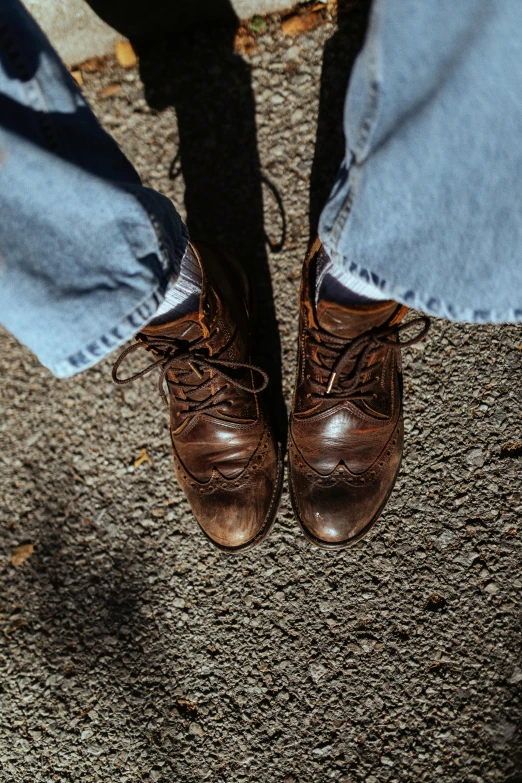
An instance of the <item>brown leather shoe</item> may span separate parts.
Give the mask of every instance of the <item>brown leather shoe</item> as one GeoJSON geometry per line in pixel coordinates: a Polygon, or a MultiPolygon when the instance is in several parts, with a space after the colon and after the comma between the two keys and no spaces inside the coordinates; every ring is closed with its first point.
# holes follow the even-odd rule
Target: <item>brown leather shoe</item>
{"type": "Polygon", "coordinates": [[[429,319],[424,316],[400,325],[408,309],[392,300],[353,307],[319,300],[316,310],[314,288],[316,260],[323,247],[317,239],[311,247],[304,264],[300,297],[300,323],[297,372],[290,426],[289,449],[289,475],[291,496],[295,514],[305,535],[322,548],[339,549],[353,544],[367,533],[380,515],[390,495],[400,467],[403,444],[403,418],[400,349],[421,340],[429,328],[429,319]],[[399,342],[399,332],[418,324],[424,325],[421,333],[407,342],[399,342]]]}
{"type": "Polygon", "coordinates": [[[199,310],[167,324],[146,327],[135,337],[138,342],[125,350],[114,364],[113,378],[118,384],[128,383],[157,367],[161,368],[159,387],[165,403],[170,406],[171,435],[176,476],[204,533],[219,548],[228,552],[244,551],[260,542],[270,531],[276,515],[282,484],[282,458],[269,420],[259,395],[268,382],[267,374],[250,363],[250,349],[252,318],[248,283],[242,270],[232,259],[205,243],[199,242],[191,246],[200,262],[203,282],[199,310]],[[141,347],[152,353],[157,360],[143,371],[127,379],[117,378],[118,368],[125,356],[141,347]],[[166,380],[170,403],[163,388],[166,380]]]}

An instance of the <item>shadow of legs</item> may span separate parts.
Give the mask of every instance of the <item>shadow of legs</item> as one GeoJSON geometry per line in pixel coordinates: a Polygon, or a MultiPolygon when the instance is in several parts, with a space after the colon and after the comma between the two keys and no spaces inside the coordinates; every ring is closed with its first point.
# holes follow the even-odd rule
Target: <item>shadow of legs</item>
{"type": "Polygon", "coordinates": [[[369,0],[339,0],[337,30],[325,46],[323,56],[317,136],[311,176],[310,193],[310,239],[316,235],[320,215],[335,181],[339,167],[345,157],[345,141],[343,123],[343,109],[351,71],[358,53],[363,45],[370,5],[369,0]]]}
{"type": "Polygon", "coordinates": [[[262,180],[256,139],[255,106],[249,65],[233,51],[234,38],[239,22],[228,0],[201,0],[158,5],[158,0],[131,0],[127,5],[118,0],[90,0],[94,10],[119,30],[130,37],[140,57],[140,68],[148,104],[159,111],[173,105],[177,115],[181,149],[171,167],[171,177],[178,170],[182,172],[186,188],[185,201],[189,231],[194,239],[206,239],[234,255],[247,272],[257,299],[259,319],[256,329],[257,340],[253,360],[269,373],[270,382],[266,395],[281,442],[286,440],[286,412],[282,394],[281,353],[267,256],[263,217],[262,180]],[[149,28],[140,31],[140,21],[149,28]]]}

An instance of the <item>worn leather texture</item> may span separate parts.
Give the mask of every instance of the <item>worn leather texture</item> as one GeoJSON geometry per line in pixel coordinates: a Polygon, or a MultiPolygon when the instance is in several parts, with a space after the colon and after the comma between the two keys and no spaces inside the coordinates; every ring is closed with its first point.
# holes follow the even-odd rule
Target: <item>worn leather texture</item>
{"type": "Polygon", "coordinates": [[[250,347],[252,324],[247,279],[234,261],[206,243],[199,242],[192,245],[201,265],[203,284],[199,310],[169,324],[146,327],[138,338],[155,354],[154,342],[163,338],[171,339],[181,352],[179,360],[173,355],[166,372],[169,395],[172,443],[176,476],[186,495],[198,522],[208,537],[221,548],[231,551],[246,548],[264,537],[275,515],[280,487],[281,462],[271,423],[259,394],[254,392],[260,371],[250,364],[250,347]],[[209,364],[199,357],[208,357],[209,364]]]}
{"type": "Polygon", "coordinates": [[[403,443],[402,391],[400,357],[393,326],[401,322],[408,309],[390,301],[351,306],[321,301],[315,306],[314,280],[317,255],[324,251],[318,239],[312,245],[304,262],[301,287],[298,362],[290,425],[289,450],[289,475],[294,508],[305,533],[317,544],[333,548],[345,546],[357,540],[369,529],[381,512],[394,484],[400,465],[403,443]]]}

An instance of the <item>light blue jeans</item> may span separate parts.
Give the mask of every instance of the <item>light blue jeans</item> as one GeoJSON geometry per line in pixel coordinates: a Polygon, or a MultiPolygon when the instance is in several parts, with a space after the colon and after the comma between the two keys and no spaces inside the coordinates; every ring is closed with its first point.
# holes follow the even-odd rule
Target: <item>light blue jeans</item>
{"type": "MultiPolygon", "coordinates": [[[[522,321],[522,41],[522,2],[512,0],[374,0],[367,39],[352,74],[345,108],[346,157],[320,222],[320,236],[331,256],[350,272],[371,282],[389,297],[436,315],[473,322],[522,321]]],[[[64,378],[92,365],[128,339],[151,319],[169,281],[175,277],[188,241],[187,230],[169,199],[141,185],[138,175],[111,138],[100,127],[69,74],[39,28],[17,0],[0,0],[0,321],[55,374],[64,378]]]]}
{"type": "Polygon", "coordinates": [[[386,296],[431,314],[469,323],[522,321],[522,2],[518,0],[374,0],[365,46],[356,61],[345,104],[346,158],[320,220],[320,235],[328,251],[347,271],[375,284],[386,296]]]}
{"type": "Polygon", "coordinates": [[[188,240],[188,232],[169,199],[141,184],[139,176],[113,139],[102,129],[58,55],[19,0],[0,0],[0,322],[37,355],[40,361],[56,375],[63,378],[91,366],[135,334],[153,316],[170,279],[177,274],[188,240]]]}

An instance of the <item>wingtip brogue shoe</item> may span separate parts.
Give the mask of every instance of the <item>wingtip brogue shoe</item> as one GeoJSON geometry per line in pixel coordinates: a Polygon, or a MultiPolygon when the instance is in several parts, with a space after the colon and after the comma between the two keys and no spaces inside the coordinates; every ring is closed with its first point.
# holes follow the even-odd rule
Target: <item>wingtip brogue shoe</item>
{"type": "Polygon", "coordinates": [[[192,243],[192,250],[201,264],[202,286],[199,309],[170,323],[146,326],[136,337],[137,342],[125,350],[114,365],[113,378],[118,383],[129,382],[158,366],[161,370],[159,381],[160,393],[170,409],[170,429],[176,476],[205,535],[221,550],[231,553],[241,552],[251,548],[267,536],[275,520],[281,492],[283,471],[281,451],[260,394],[268,381],[266,374],[252,364],[250,359],[252,327],[251,294],[246,276],[234,260],[205,242],[192,243]],[[141,347],[149,351],[156,360],[145,370],[127,379],[118,378],[118,369],[125,355],[141,347]]]}
{"type": "Polygon", "coordinates": [[[353,544],[367,534],[380,515],[391,493],[400,467],[403,445],[402,377],[400,349],[422,339],[429,326],[429,319],[423,317],[402,323],[408,309],[392,300],[352,306],[320,300],[315,307],[315,270],[318,254],[325,252],[319,240],[314,241],[305,260],[301,284],[298,362],[289,433],[289,474],[290,492],[295,514],[304,533],[315,544],[328,549],[340,549],[353,544]],[[422,331],[410,340],[401,342],[399,333],[422,324],[422,331]]]}

